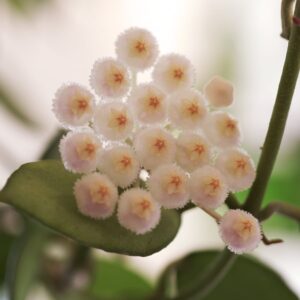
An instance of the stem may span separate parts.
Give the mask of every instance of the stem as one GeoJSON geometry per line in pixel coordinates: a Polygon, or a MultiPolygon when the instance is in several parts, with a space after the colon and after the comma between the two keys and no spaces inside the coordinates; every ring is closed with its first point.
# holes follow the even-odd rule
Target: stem
{"type": "Polygon", "coordinates": [[[279,202],[273,202],[268,205],[263,209],[260,212],[258,216],[261,222],[269,218],[275,213],[277,213],[288,217],[300,222],[300,208],[297,207],[288,203],[281,202],[277,201],[279,202]]]}
{"type": "Polygon", "coordinates": [[[293,5],[295,0],[282,0],[281,9],[281,16],[282,30],[281,37],[282,37],[288,40],[290,36],[291,28],[292,13],[293,5]]]}
{"type": "Polygon", "coordinates": [[[221,219],[222,218],[220,214],[215,211],[214,210],[203,207],[200,207],[204,212],[213,218],[214,218],[217,223],[219,223],[221,219]]]}
{"type": "MultiPolygon", "coordinates": [[[[290,39],[288,44],[288,48],[282,74],[274,107],[263,149],[258,166],[256,179],[251,189],[244,208],[255,215],[258,213],[262,202],[269,179],[279,150],[286,123],[290,106],[294,92],[295,87],[298,76],[300,65],[300,27],[294,23],[292,27],[290,39]]],[[[295,13],[295,17],[299,19],[300,13],[300,0],[296,3],[295,13]]]]}

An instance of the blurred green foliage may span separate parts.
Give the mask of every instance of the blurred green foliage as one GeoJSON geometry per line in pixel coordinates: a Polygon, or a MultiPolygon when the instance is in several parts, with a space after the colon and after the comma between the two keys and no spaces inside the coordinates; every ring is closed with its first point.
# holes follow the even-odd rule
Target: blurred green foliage
{"type": "Polygon", "coordinates": [[[111,300],[136,300],[145,299],[151,293],[153,289],[151,285],[147,280],[130,269],[125,263],[120,260],[110,260],[101,258],[96,261],[92,275],[92,280],[90,288],[90,294],[100,299],[111,300]]]}
{"type": "Polygon", "coordinates": [[[51,0],[6,0],[11,7],[17,11],[21,13],[28,12],[40,5],[50,1],[51,0]]]}

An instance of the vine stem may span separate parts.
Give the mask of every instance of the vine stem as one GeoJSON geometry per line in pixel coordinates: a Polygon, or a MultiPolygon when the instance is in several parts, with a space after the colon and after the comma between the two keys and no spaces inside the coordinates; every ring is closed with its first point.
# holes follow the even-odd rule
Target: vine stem
{"type": "MultiPolygon", "coordinates": [[[[282,139],[290,107],[300,68],[300,26],[294,21],[291,29],[291,33],[284,65],[275,103],[273,110],[271,119],[261,155],[257,169],[257,175],[248,197],[244,206],[245,210],[257,215],[261,206],[268,182],[272,172],[282,139]]],[[[294,20],[300,19],[300,0],[297,0],[294,16],[294,20]]]]}

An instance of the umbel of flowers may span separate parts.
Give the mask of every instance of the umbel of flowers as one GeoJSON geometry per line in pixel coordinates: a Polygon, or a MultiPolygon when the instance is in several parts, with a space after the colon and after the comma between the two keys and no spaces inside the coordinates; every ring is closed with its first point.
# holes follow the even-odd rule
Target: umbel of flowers
{"type": "MultiPolygon", "coordinates": [[[[116,39],[116,57],[110,57],[97,60],[91,70],[90,84],[95,94],[86,87],[73,83],[63,85],[57,92],[53,101],[53,110],[57,118],[65,128],[71,130],[60,141],[60,152],[65,168],[72,172],[83,174],[74,186],[74,194],[79,211],[87,217],[101,220],[111,217],[115,212],[121,226],[137,234],[145,234],[157,226],[160,221],[161,209],[175,209],[182,208],[190,201],[204,210],[214,210],[223,204],[229,192],[238,192],[249,188],[255,179],[255,168],[252,160],[245,150],[241,149],[241,129],[237,119],[222,109],[231,105],[234,99],[234,89],[231,83],[220,77],[214,77],[204,86],[202,93],[195,88],[195,71],[190,61],[184,56],[172,53],[160,56],[157,42],[154,36],[147,30],[138,28],[130,28],[116,39]],[[138,74],[151,68],[152,81],[139,83],[138,74]]],[[[261,238],[260,226],[256,218],[243,210],[230,210],[218,221],[220,236],[230,249],[238,254],[256,248],[261,238]]]]}

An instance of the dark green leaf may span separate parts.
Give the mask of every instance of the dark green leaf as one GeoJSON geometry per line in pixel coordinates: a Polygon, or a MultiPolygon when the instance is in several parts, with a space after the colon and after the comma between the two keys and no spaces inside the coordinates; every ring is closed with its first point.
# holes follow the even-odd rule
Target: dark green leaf
{"type": "Polygon", "coordinates": [[[131,300],[137,300],[144,299],[152,292],[152,288],[149,282],[145,279],[139,275],[128,268],[125,264],[120,261],[115,260],[113,261],[111,260],[99,259],[95,266],[94,265],[94,269],[90,290],[91,294],[101,299],[114,300],[126,299],[131,300]]]}
{"type": "Polygon", "coordinates": [[[123,228],[119,225],[115,216],[103,221],[99,221],[93,220],[82,215],[78,212],[72,192],[74,181],[79,177],[67,171],[66,172],[61,162],[53,160],[25,164],[12,175],[0,195],[0,200],[16,207],[47,226],[87,246],[92,247],[99,248],[107,251],[131,255],[147,256],[160,250],[166,246],[173,240],[176,235],[180,225],[180,215],[175,211],[170,210],[162,212],[162,217],[159,225],[151,232],[141,236],[136,235],[123,228]]]}
{"type": "MultiPolygon", "coordinates": [[[[239,256],[233,266],[226,275],[222,282],[207,296],[202,300],[238,299],[249,300],[264,300],[268,299],[277,300],[298,300],[297,296],[292,292],[278,274],[265,265],[251,257],[245,256],[239,256]]],[[[217,251],[205,251],[201,252],[197,252],[189,255],[176,264],[177,284],[178,291],[186,290],[193,284],[193,280],[199,276],[208,266],[214,259],[218,253],[217,251]]],[[[193,300],[198,300],[197,298],[193,298],[193,300]]]]}
{"type": "Polygon", "coordinates": [[[9,252],[11,248],[12,243],[14,239],[12,236],[4,233],[0,233],[0,286],[1,286],[5,277],[5,275],[6,263],[9,252]]]}

